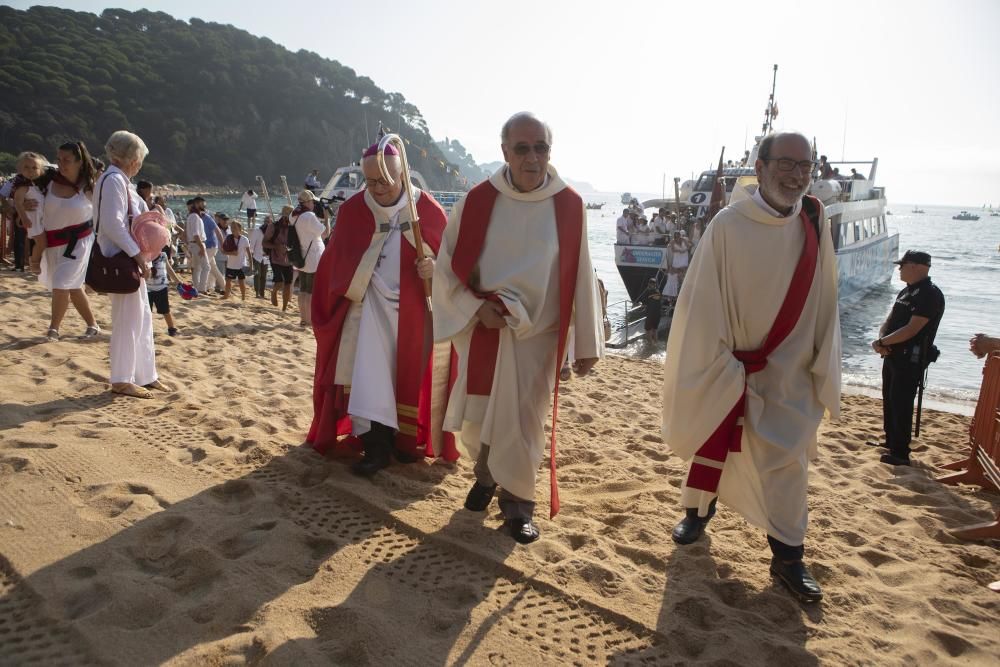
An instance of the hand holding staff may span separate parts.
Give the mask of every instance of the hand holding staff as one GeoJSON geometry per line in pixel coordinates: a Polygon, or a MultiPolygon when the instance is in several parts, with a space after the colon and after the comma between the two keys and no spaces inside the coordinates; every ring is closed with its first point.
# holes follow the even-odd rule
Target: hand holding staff
{"type": "MultiPolygon", "coordinates": [[[[425,258],[422,239],[416,206],[404,144],[401,138],[396,134],[386,134],[379,142],[376,157],[381,176],[389,185],[394,185],[394,180],[386,166],[384,152],[387,145],[393,144],[399,152],[402,170],[400,176],[402,183],[407,195],[412,229],[415,242],[415,247],[418,263],[422,262],[425,258]]],[[[431,293],[431,282],[429,278],[423,278],[427,311],[432,313],[431,293]]]]}

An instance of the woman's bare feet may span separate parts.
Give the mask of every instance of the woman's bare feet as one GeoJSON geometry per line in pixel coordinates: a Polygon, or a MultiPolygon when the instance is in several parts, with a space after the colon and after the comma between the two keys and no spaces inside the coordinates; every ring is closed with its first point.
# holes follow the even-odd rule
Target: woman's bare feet
{"type": "Polygon", "coordinates": [[[138,398],[148,399],[153,398],[153,394],[147,389],[131,383],[113,383],[111,389],[112,393],[138,398]]]}

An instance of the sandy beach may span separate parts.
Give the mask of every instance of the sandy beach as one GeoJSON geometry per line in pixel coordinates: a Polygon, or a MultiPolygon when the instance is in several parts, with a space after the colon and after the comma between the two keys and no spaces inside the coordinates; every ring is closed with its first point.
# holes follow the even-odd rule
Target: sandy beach
{"type": "Polygon", "coordinates": [[[93,341],[78,340],[85,327],[71,308],[59,342],[44,342],[50,298],[37,282],[6,271],[0,275],[0,543],[0,664],[227,665],[535,665],[592,664],[719,665],[988,665],[1000,656],[1000,596],[986,587],[1000,576],[996,544],[960,542],[946,529],[994,518],[1000,498],[973,487],[946,487],[933,481],[936,466],[964,457],[969,417],[928,409],[911,468],[886,467],[864,442],[881,435],[881,403],[865,396],[844,396],[844,418],[820,429],[820,456],[810,476],[810,527],[806,558],[827,596],[821,606],[803,607],[769,577],[765,536],[723,506],[704,540],[681,549],[669,537],[676,519],[683,464],[667,452],[660,435],[660,364],[609,356],[588,379],[575,378],[562,389],[559,465],[562,512],[549,522],[547,482],[538,486],[540,541],[522,548],[500,531],[496,503],[486,517],[461,508],[472,478],[470,462],[395,465],[369,480],[354,477],[343,460],[326,460],[300,446],[311,417],[310,393],[315,344],[293,311],[283,315],[262,301],[171,300],[181,335],[170,338],[161,317],[154,315],[158,369],[178,390],[146,401],[113,396],[107,391],[109,304],[96,294],[90,299],[105,334],[93,341]]]}

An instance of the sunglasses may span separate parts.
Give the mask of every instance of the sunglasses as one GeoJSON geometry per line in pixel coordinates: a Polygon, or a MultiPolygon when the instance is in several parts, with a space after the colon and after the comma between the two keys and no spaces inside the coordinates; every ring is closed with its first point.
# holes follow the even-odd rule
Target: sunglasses
{"type": "Polygon", "coordinates": [[[809,160],[797,161],[786,158],[782,158],[774,159],[770,158],[768,159],[764,159],[765,162],[776,162],[779,171],[791,171],[797,167],[804,171],[808,171],[810,172],[817,166],[816,162],[809,160]]]}
{"type": "Polygon", "coordinates": [[[549,155],[550,147],[546,142],[538,142],[532,145],[522,143],[516,144],[513,148],[514,153],[519,156],[525,156],[534,149],[535,154],[541,156],[549,155]]]}

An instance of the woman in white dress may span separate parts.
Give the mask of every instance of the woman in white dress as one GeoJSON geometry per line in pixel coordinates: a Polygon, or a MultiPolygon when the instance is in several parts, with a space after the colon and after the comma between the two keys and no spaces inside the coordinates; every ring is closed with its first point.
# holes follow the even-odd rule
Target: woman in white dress
{"type": "Polygon", "coordinates": [[[61,323],[71,302],[86,324],[85,338],[92,338],[100,332],[83,286],[94,238],[92,226],[92,205],[90,199],[94,184],[94,169],[90,154],[82,142],[68,142],[58,148],[57,161],[58,169],[52,176],[46,188],[40,219],[46,245],[41,258],[39,282],[52,291],[51,316],[47,335],[50,340],[59,340],[61,323]]]}
{"type": "Polygon", "coordinates": [[[668,261],[668,274],[662,294],[667,300],[668,304],[672,306],[676,302],[690,259],[690,253],[691,247],[680,231],[673,231],[673,238],[667,247],[668,261]]]}
{"type": "Polygon", "coordinates": [[[138,136],[126,131],[117,131],[106,141],[105,150],[111,164],[98,180],[94,190],[95,222],[98,228],[97,242],[104,257],[111,257],[123,251],[137,262],[141,275],[139,290],[128,294],[110,294],[112,326],[110,341],[110,379],[112,392],[139,398],[153,398],[150,389],[170,391],[169,387],[160,381],[156,370],[152,326],[152,318],[145,281],[150,275],[149,265],[141,256],[139,247],[130,231],[131,218],[148,210],[129,180],[139,172],[149,150],[138,136]]]}

